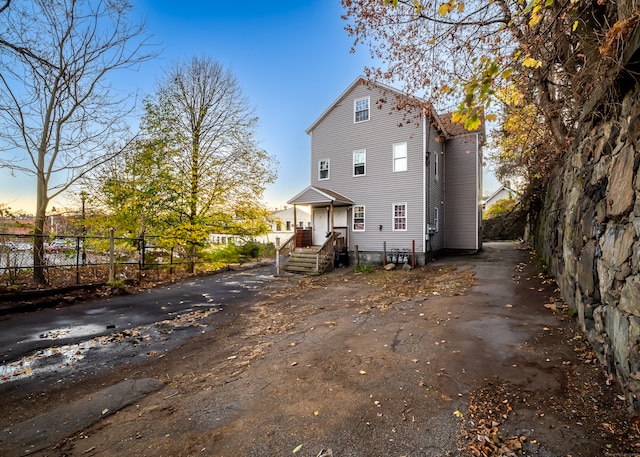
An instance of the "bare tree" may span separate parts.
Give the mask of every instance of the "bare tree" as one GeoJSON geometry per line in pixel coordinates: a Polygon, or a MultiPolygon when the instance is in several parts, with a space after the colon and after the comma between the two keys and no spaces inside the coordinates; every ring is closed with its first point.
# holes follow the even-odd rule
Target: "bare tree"
{"type": "Polygon", "coordinates": [[[131,6],[127,0],[7,0],[3,6],[3,22],[5,27],[0,45],[0,165],[36,177],[36,216],[34,246],[34,280],[39,283],[46,283],[43,265],[43,232],[48,205],[51,200],[72,186],[91,169],[118,154],[129,135],[124,120],[133,108],[129,95],[114,90],[106,77],[117,70],[136,68],[140,63],[156,55],[149,45],[144,23],[132,23],[129,18],[131,6]]]}

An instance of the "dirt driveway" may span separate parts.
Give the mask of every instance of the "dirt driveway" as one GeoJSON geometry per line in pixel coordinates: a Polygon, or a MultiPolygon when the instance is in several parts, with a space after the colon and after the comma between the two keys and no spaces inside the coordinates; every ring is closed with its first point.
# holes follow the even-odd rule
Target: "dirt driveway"
{"type": "MultiPolygon", "coordinates": [[[[576,321],[556,298],[555,285],[539,276],[527,250],[513,243],[489,243],[479,255],[447,258],[411,271],[377,269],[370,274],[354,274],[351,269],[340,269],[321,277],[282,276],[262,290],[259,303],[238,310],[222,309],[214,327],[166,354],[149,353],[144,361],[123,365],[97,377],[88,372],[74,380],[3,398],[0,407],[0,430],[7,434],[20,422],[82,397],[90,402],[107,387],[126,379],[156,378],[166,385],[117,412],[109,411],[97,423],[31,456],[285,456],[334,457],[503,455],[556,456],[640,456],[640,435],[637,422],[628,416],[615,382],[609,383],[577,329],[576,321]]],[[[29,442],[0,452],[4,455],[24,455],[29,452],[29,442]]],[[[210,325],[205,317],[200,324],[210,325]]]]}

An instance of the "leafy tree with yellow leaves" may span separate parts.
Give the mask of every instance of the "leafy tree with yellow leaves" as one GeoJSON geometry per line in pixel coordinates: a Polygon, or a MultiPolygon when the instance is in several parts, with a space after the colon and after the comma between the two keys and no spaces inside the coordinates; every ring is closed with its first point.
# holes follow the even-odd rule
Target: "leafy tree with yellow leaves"
{"type": "MultiPolygon", "coordinates": [[[[640,9],[634,0],[493,0],[489,1],[471,0],[342,0],[348,32],[354,39],[354,46],[366,45],[380,66],[364,69],[369,79],[402,84],[407,94],[424,94],[438,106],[455,106],[454,119],[472,130],[479,123],[483,111],[489,112],[499,90],[515,86],[526,98],[518,109],[510,112],[510,123],[533,120],[535,127],[545,130],[544,138],[552,143],[544,146],[554,148],[556,158],[570,144],[583,120],[593,116],[607,115],[606,111],[634,77],[633,56],[640,42],[640,9]]],[[[531,132],[536,138],[527,148],[540,144],[537,132],[531,132]]]]}

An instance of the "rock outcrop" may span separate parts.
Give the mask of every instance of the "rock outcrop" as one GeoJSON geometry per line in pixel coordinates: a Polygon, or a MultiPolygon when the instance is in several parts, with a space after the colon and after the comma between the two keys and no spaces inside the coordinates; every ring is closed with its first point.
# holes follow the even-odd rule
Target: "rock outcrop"
{"type": "Polygon", "coordinates": [[[601,361],[618,380],[626,393],[630,411],[640,415],[640,161],[640,87],[636,86],[634,90],[626,95],[615,119],[599,120],[583,125],[581,134],[567,153],[568,160],[552,176],[533,236],[533,241],[539,253],[548,263],[558,282],[563,297],[570,306],[575,309],[586,336],[596,350],[601,361]]]}

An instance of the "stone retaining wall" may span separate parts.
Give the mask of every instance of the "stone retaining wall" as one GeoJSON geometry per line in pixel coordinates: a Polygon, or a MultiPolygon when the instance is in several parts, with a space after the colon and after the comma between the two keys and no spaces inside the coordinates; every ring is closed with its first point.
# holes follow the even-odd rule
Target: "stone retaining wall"
{"type": "Polygon", "coordinates": [[[526,216],[524,215],[520,204],[518,203],[510,212],[488,219],[482,220],[482,230],[483,240],[490,241],[517,240],[524,237],[526,216]]]}
{"type": "Polygon", "coordinates": [[[563,298],[576,311],[583,330],[609,372],[617,378],[626,394],[630,411],[640,416],[640,288],[640,87],[636,86],[624,99],[617,118],[583,125],[581,134],[568,153],[566,162],[551,179],[541,213],[533,234],[533,241],[539,254],[547,261],[559,284],[563,298]]]}

